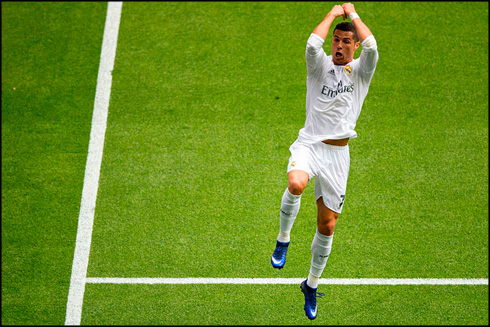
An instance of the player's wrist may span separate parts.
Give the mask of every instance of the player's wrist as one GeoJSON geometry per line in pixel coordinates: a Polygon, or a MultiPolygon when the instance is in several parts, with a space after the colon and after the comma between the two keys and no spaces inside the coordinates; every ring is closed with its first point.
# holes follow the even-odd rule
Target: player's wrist
{"type": "Polygon", "coordinates": [[[338,16],[334,13],[333,12],[329,12],[326,16],[325,19],[329,18],[330,19],[334,20],[336,18],[340,16],[338,16]]]}
{"type": "Polygon", "coordinates": [[[349,13],[349,17],[351,21],[352,21],[357,18],[360,18],[358,14],[356,12],[352,12],[350,15],[349,13]]]}

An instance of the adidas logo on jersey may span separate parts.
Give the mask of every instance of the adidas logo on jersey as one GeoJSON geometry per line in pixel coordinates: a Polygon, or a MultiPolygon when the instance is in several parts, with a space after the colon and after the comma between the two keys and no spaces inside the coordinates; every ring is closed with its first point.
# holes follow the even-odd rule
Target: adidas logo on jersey
{"type": "Polygon", "coordinates": [[[335,75],[335,73],[334,69],[332,69],[327,73],[335,75]]]}

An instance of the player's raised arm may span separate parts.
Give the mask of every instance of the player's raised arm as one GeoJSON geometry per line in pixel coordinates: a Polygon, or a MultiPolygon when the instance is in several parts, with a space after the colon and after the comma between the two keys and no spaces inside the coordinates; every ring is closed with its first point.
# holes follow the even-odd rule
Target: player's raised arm
{"type": "Polygon", "coordinates": [[[315,74],[321,70],[317,69],[324,63],[326,59],[326,55],[323,48],[323,44],[328,34],[331,25],[335,18],[342,16],[345,18],[346,17],[342,8],[340,5],[335,5],[329,13],[325,17],[321,23],[314,29],[309,38],[307,42],[306,51],[306,61],[309,73],[315,74]]]}
{"type": "Polygon", "coordinates": [[[369,29],[362,21],[359,17],[356,12],[353,4],[349,3],[345,3],[341,6],[344,12],[344,17],[349,17],[353,23],[356,29],[359,40],[362,43],[365,39],[371,35],[373,35],[372,33],[369,29]],[[351,16],[352,13],[352,18],[351,16]]]}
{"type": "Polygon", "coordinates": [[[335,18],[342,16],[345,20],[346,16],[343,9],[341,5],[335,5],[332,9],[325,17],[321,23],[314,29],[313,33],[319,36],[324,40],[325,40],[328,34],[331,25],[335,18]]]}
{"type": "Polygon", "coordinates": [[[374,71],[376,67],[379,55],[377,49],[377,44],[376,40],[374,36],[367,26],[363,23],[359,16],[356,12],[353,4],[349,3],[344,3],[342,7],[346,16],[350,18],[355,27],[357,34],[362,45],[362,51],[360,57],[359,56],[361,71],[361,76],[365,79],[369,79],[373,77],[374,71]]]}

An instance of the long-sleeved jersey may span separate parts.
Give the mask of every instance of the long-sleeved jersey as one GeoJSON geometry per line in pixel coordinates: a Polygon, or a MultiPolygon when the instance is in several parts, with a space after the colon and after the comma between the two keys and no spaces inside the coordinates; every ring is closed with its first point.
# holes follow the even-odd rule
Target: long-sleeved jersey
{"type": "MultiPolygon", "coordinates": [[[[305,126],[299,132],[299,141],[311,144],[328,139],[356,138],[357,134],[354,129],[375,70],[378,59],[378,53],[376,44],[370,47],[365,46],[367,39],[363,41],[361,54],[359,58],[352,61],[344,66],[334,65],[331,55],[327,56],[323,48],[324,40],[319,36],[312,33],[308,40],[306,49],[307,79],[306,112],[305,126]]],[[[371,40],[375,40],[373,36],[370,36],[371,40]]]]}

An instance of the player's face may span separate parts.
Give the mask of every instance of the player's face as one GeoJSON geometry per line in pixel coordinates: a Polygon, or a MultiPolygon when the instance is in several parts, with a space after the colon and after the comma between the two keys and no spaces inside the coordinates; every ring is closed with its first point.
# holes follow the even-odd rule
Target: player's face
{"type": "Polygon", "coordinates": [[[332,40],[332,49],[331,47],[333,61],[335,65],[345,65],[353,60],[353,57],[356,49],[359,47],[360,43],[354,41],[354,33],[349,31],[335,30],[332,40]]]}

